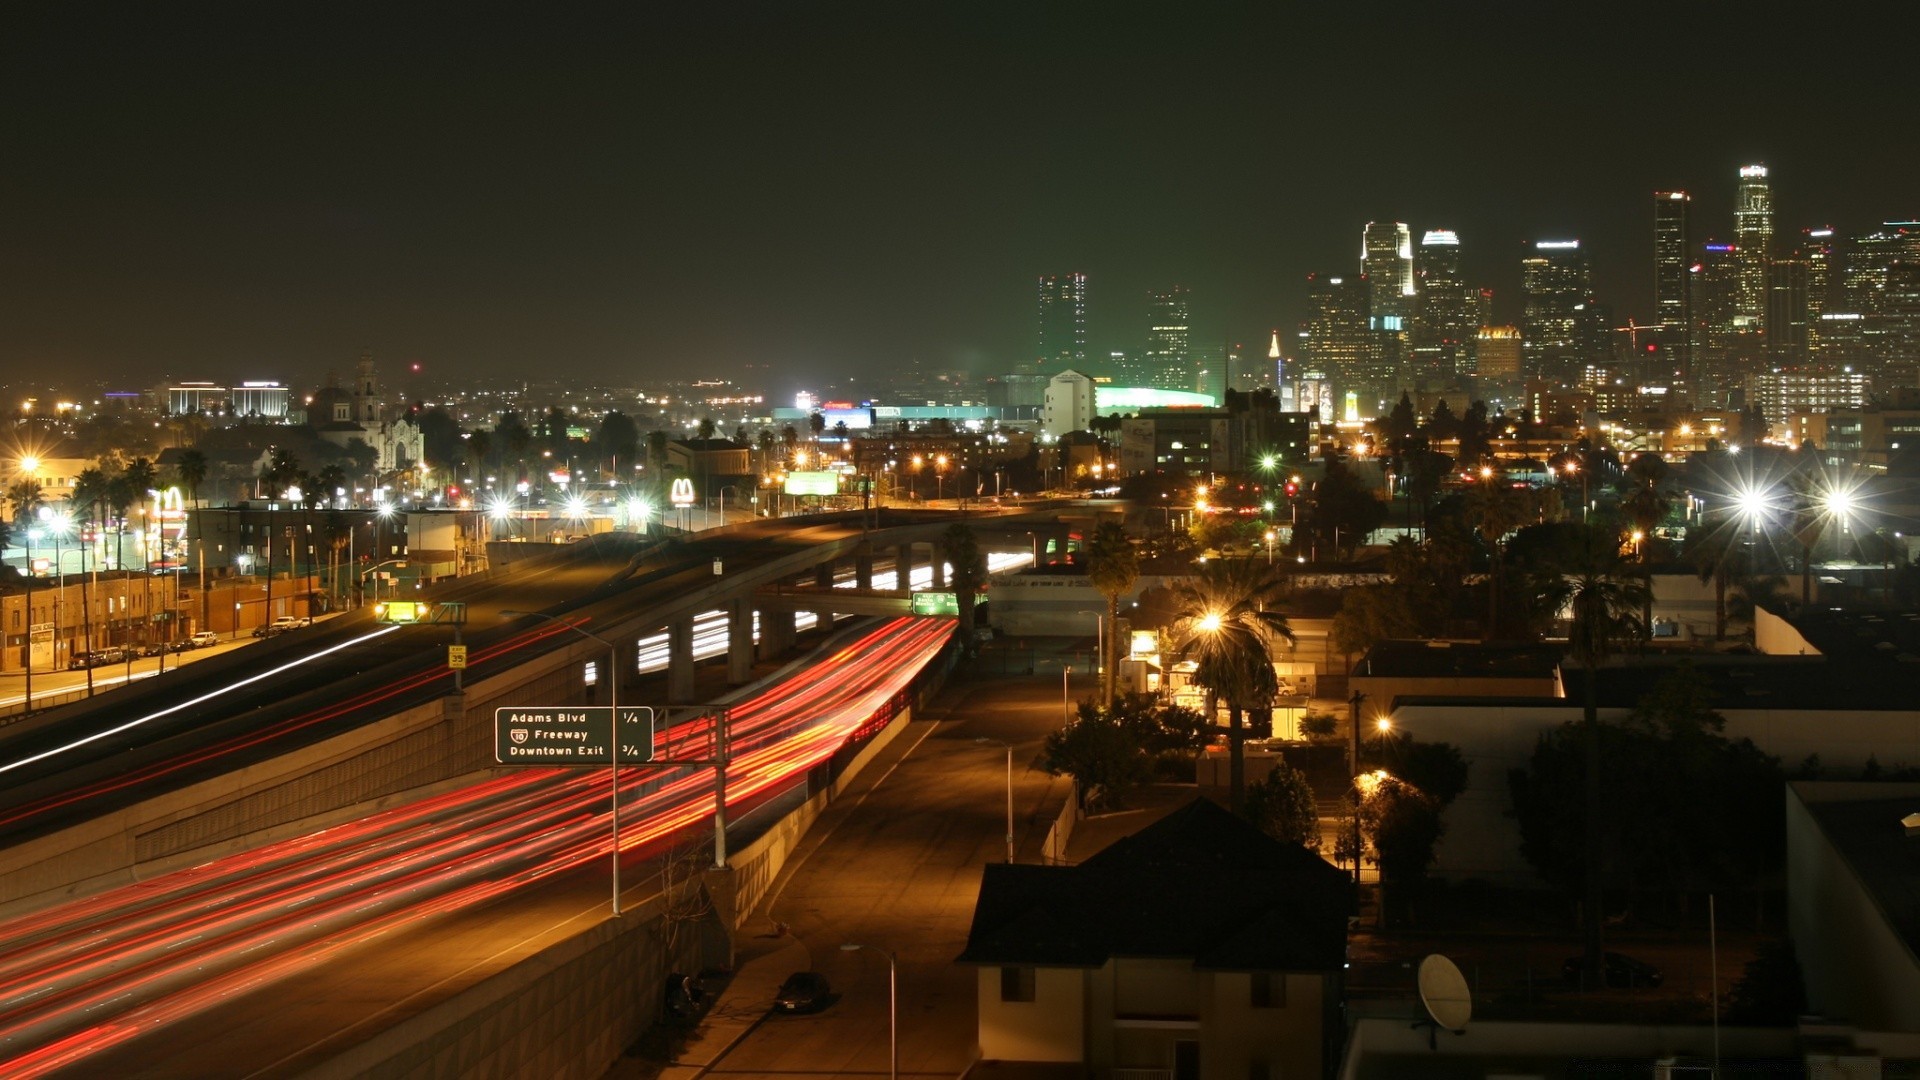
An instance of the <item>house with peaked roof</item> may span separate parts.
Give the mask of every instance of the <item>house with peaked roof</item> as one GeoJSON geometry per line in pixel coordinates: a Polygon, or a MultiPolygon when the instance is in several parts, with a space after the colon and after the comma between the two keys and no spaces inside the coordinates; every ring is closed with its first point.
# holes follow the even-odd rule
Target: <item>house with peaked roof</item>
{"type": "Polygon", "coordinates": [[[978,968],[979,1076],[1003,1066],[1053,1065],[1064,1074],[1144,1080],[1190,1080],[1321,1077],[1336,1064],[1344,1031],[1340,1010],[1351,892],[1346,875],[1306,848],[1275,840],[1210,801],[1197,800],[1074,866],[986,865],[967,945],[958,962],[978,968]]]}

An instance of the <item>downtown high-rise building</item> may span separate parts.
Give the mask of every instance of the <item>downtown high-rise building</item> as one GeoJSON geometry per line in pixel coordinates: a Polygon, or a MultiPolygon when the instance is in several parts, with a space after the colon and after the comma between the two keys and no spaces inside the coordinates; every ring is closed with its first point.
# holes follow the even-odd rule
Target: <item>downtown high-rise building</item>
{"type": "Polygon", "coordinates": [[[1591,322],[1594,318],[1591,263],[1577,240],[1539,240],[1522,263],[1523,319],[1521,324],[1524,374],[1529,378],[1543,378],[1554,384],[1572,383],[1590,357],[1591,322]]]}
{"type": "Polygon", "coordinates": [[[1415,283],[1412,240],[1409,225],[1397,222],[1369,222],[1363,230],[1362,271],[1368,281],[1370,314],[1378,330],[1404,331],[1408,329],[1414,312],[1415,283]]]}
{"type": "Polygon", "coordinates": [[[1767,271],[1768,289],[1765,319],[1767,353],[1778,362],[1802,362],[1809,356],[1810,263],[1797,255],[1770,260],[1767,271]]]}
{"type": "Polygon", "coordinates": [[[1483,322],[1483,291],[1469,287],[1462,272],[1459,238],[1452,230],[1437,229],[1426,231],[1414,257],[1417,310],[1413,328],[1410,366],[1416,383],[1426,382],[1436,386],[1444,385],[1468,368],[1467,360],[1483,322]]]}
{"type": "Polygon", "coordinates": [[[1767,302],[1767,266],[1772,254],[1773,210],[1768,168],[1760,163],[1740,167],[1735,212],[1735,243],[1738,271],[1734,318],[1735,332],[1764,333],[1767,302]]]}
{"type": "Polygon", "coordinates": [[[1660,325],[1663,346],[1673,361],[1678,378],[1684,382],[1692,357],[1691,268],[1693,264],[1689,227],[1690,196],[1684,191],[1654,192],[1654,285],[1655,313],[1660,325]]]}
{"type": "Polygon", "coordinates": [[[1367,366],[1370,355],[1369,305],[1368,284],[1362,277],[1309,274],[1307,282],[1307,317],[1301,325],[1297,363],[1301,380],[1330,383],[1339,393],[1357,387],[1361,380],[1372,378],[1367,366]]]}
{"type": "Polygon", "coordinates": [[[1190,391],[1195,389],[1196,373],[1190,352],[1191,327],[1189,293],[1185,287],[1176,285],[1168,289],[1149,292],[1144,360],[1150,386],[1156,389],[1190,391]]]}
{"type": "Polygon", "coordinates": [[[1037,305],[1037,340],[1036,363],[1040,369],[1050,372],[1069,367],[1084,368],[1087,362],[1086,275],[1078,272],[1060,275],[1044,275],[1038,278],[1037,305]]]}

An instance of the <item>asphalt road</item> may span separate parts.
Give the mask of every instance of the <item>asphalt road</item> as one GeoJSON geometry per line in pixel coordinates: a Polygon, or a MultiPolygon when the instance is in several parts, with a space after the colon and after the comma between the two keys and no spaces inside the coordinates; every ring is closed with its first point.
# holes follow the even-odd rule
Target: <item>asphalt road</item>
{"type": "MultiPolygon", "coordinates": [[[[768,1016],[712,1065],[711,1076],[762,1077],[886,1075],[888,1064],[888,963],[874,951],[844,952],[841,944],[858,943],[892,951],[899,957],[900,1075],[955,1077],[971,1062],[976,1035],[976,972],[953,962],[964,946],[984,863],[1005,859],[1005,749],[972,741],[984,736],[1013,742],[1016,838],[1020,862],[1037,862],[1048,819],[1064,800],[1068,784],[1032,767],[1045,734],[1061,722],[1058,677],[1044,676],[951,685],[927,713],[938,721],[911,725],[813,829],[742,940],[743,960],[784,948],[826,975],[840,997],[829,1009],[811,1016],[768,1016]],[[751,935],[771,933],[774,919],[789,926],[791,939],[751,935]]],[[[1089,679],[1075,693],[1092,692],[1089,679]]]]}
{"type": "MultiPolygon", "coordinates": [[[[323,739],[446,693],[452,682],[443,657],[453,632],[446,626],[383,627],[363,610],[122,687],[107,695],[0,728],[0,844],[17,842],[323,739]]],[[[710,580],[713,557],[748,566],[858,529],[847,523],[803,524],[781,521],[698,542],[663,547],[637,562],[641,539],[612,533],[486,577],[461,579],[421,594],[423,598],[467,603],[468,677],[476,679],[539,650],[573,644],[573,635],[550,625],[502,623],[500,612],[513,609],[584,615],[662,603],[710,580]]]]}

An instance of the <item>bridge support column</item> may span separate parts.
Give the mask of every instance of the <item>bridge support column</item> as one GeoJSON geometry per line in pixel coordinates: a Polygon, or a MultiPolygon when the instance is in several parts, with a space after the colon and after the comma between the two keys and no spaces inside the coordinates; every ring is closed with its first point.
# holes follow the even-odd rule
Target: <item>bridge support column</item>
{"type": "MultiPolygon", "coordinates": [[[[835,583],[834,563],[830,561],[815,565],[815,587],[823,589],[831,589],[835,583]]],[[[815,609],[816,620],[816,629],[824,630],[831,628],[833,612],[830,607],[815,609]]]]}
{"type": "Polygon", "coordinates": [[[930,548],[932,575],[932,589],[938,591],[944,590],[946,586],[946,564],[943,550],[938,545],[934,545],[930,548]]]}
{"type": "Polygon", "coordinates": [[[895,557],[895,588],[899,590],[909,590],[913,589],[914,545],[910,543],[902,543],[897,547],[895,557]]]}
{"type": "Polygon", "coordinates": [[[742,597],[731,601],[729,605],[728,654],[728,685],[739,686],[751,681],[754,656],[753,627],[753,609],[748,598],[742,597]]]}
{"type": "Polygon", "coordinates": [[[794,612],[777,609],[763,609],[759,612],[760,622],[760,657],[769,658],[783,654],[792,648],[795,638],[794,612]]]}
{"type": "Polygon", "coordinates": [[[693,635],[693,625],[691,617],[672,622],[668,628],[668,699],[670,703],[690,703],[695,695],[695,677],[692,641],[693,635]]]}
{"type": "Polygon", "coordinates": [[[855,569],[855,586],[862,590],[871,590],[873,586],[873,555],[869,552],[862,552],[854,557],[855,569]]]}

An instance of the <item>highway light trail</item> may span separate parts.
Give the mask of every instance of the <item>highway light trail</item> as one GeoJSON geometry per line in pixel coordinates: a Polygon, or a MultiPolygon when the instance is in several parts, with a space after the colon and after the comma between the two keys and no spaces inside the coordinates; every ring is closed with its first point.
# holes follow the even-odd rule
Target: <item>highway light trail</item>
{"type": "Polygon", "coordinates": [[[219,689],[175,704],[138,718],[79,737],[69,742],[23,758],[0,764],[0,775],[39,762],[130,730],[212,700],[222,695],[286,673],[306,664],[322,659],[334,653],[398,630],[396,625],[375,630],[365,635],[298,658],[287,663],[247,676],[219,689]]]}
{"type": "MultiPolygon", "coordinates": [[[[0,1074],[30,1076],[83,1066],[89,1056],[426,919],[483,903],[553,875],[605,860],[610,846],[606,770],[523,769],[380,814],[0,923],[0,1074]]],[[[896,619],[835,646],[833,652],[732,707],[728,806],[748,805],[779,791],[836,751],[854,731],[893,701],[952,634],[949,620],[896,619]]],[[[711,819],[713,770],[682,766],[622,770],[624,850],[654,848],[711,819]]],[[[677,729],[673,745],[687,745],[677,729]]]]}

